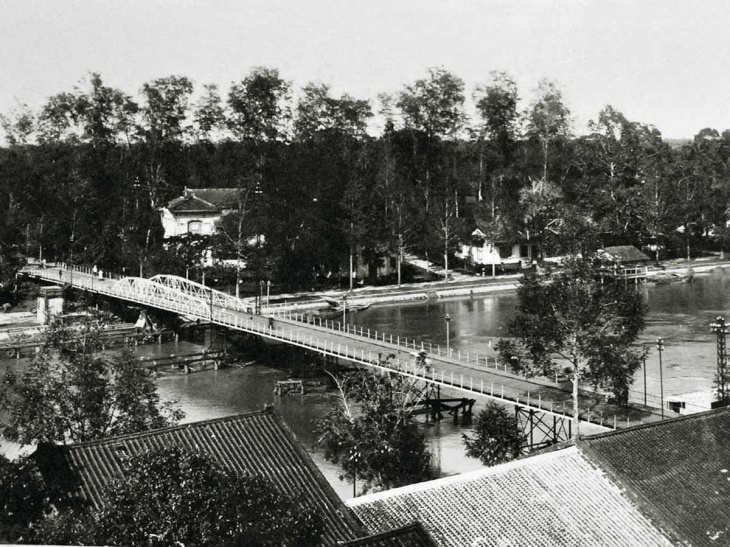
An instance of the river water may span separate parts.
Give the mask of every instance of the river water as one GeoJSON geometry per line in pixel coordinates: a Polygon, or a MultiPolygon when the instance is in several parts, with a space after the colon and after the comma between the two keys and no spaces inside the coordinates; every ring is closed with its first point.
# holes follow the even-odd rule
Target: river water
{"type": "MultiPolygon", "coordinates": [[[[709,325],[717,315],[727,315],[730,308],[730,270],[719,269],[707,275],[697,276],[692,284],[639,285],[636,292],[649,306],[647,326],[640,340],[641,344],[651,348],[646,367],[648,401],[657,405],[660,390],[659,358],[654,343],[659,336],[665,340],[662,365],[665,398],[677,397],[688,401],[688,409],[693,405],[691,393],[704,392],[708,401],[716,366],[716,337],[710,333],[709,325]]],[[[186,413],[185,423],[258,410],[273,403],[342,498],[353,497],[352,485],[339,480],[337,468],[324,460],[321,451],[315,449],[312,421],[322,416],[334,403],[334,394],[313,393],[302,396],[275,396],[273,390],[276,380],[288,378],[286,372],[257,365],[241,368],[233,368],[189,374],[161,374],[158,379],[159,392],[164,400],[177,399],[186,413]]],[[[516,299],[514,293],[483,297],[375,307],[351,314],[348,321],[359,326],[446,346],[446,314],[452,317],[449,326],[451,347],[457,350],[490,354],[496,341],[505,336],[506,325],[514,314],[516,299]]],[[[434,476],[443,476],[481,468],[479,462],[464,456],[461,435],[470,431],[470,426],[456,425],[449,418],[437,423],[423,424],[434,458],[434,476]]],[[[194,350],[196,346],[181,341],[177,344],[140,346],[137,351],[142,355],[181,353],[194,350]]],[[[643,371],[638,372],[632,395],[633,400],[642,401],[644,392],[643,371]]],[[[14,363],[0,361],[0,370],[14,363]]],[[[5,451],[12,454],[13,449],[5,444],[5,451]]],[[[477,411],[485,401],[478,400],[477,411]]]]}

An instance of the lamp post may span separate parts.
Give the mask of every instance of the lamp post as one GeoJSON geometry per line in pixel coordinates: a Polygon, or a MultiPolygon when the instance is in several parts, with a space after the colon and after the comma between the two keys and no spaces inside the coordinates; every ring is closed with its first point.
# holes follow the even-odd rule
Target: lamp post
{"type": "Polygon", "coordinates": [[[662,421],[664,418],[664,407],[663,384],[663,374],[662,353],[665,347],[663,338],[658,338],[656,341],[656,346],[659,353],[659,361],[660,383],[660,389],[661,409],[661,413],[662,421]]]}
{"type": "Polygon", "coordinates": [[[260,280],[259,284],[260,288],[259,299],[259,313],[261,313],[261,305],[263,301],[263,289],[265,282],[262,280],[260,280]]]}
{"type": "Polygon", "coordinates": [[[347,295],[343,295],[343,320],[342,318],[343,327],[343,329],[346,322],[346,309],[347,299],[347,295]]]}
{"type": "Polygon", "coordinates": [[[449,357],[451,356],[450,351],[450,324],[451,318],[449,314],[447,313],[445,317],[446,325],[446,344],[447,356],[449,357]]]}
{"type": "Polygon", "coordinates": [[[269,280],[268,279],[266,284],[267,286],[267,299],[266,301],[268,307],[270,303],[270,293],[271,281],[269,280]]]}

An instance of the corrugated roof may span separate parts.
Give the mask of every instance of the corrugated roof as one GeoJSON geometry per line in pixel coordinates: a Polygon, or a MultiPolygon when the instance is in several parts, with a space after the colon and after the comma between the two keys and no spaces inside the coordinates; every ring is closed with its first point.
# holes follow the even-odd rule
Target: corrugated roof
{"type": "Polygon", "coordinates": [[[646,510],[652,515],[671,526],[681,541],[697,546],[730,545],[730,407],[605,434],[580,441],[591,457],[637,495],[637,499],[647,502],[646,510]]]}
{"type": "Polygon", "coordinates": [[[650,258],[635,247],[629,245],[627,246],[613,246],[604,248],[603,251],[610,256],[610,257],[623,263],[642,262],[651,260],[650,258]]]}
{"type": "Polygon", "coordinates": [[[571,546],[670,546],[670,541],[639,510],[630,497],[574,446],[568,448],[461,475],[383,492],[350,500],[348,504],[370,533],[378,533],[417,521],[423,525],[437,545],[455,547],[474,545],[503,545],[532,547],[571,546]]]}
{"type": "Polygon", "coordinates": [[[370,536],[344,543],[345,547],[436,547],[436,543],[431,538],[420,523],[413,523],[413,524],[387,532],[370,536]]]}
{"type": "Polygon", "coordinates": [[[334,491],[281,417],[270,408],[263,411],[178,426],[66,446],[42,446],[37,451],[39,464],[50,481],[75,478],[79,483],[78,493],[98,507],[101,503],[104,486],[114,477],[124,475],[124,460],[148,450],[171,446],[178,446],[210,456],[224,466],[242,473],[255,473],[270,479],[279,490],[318,509],[324,521],[323,545],[334,545],[338,542],[354,539],[361,535],[360,526],[334,491]]]}

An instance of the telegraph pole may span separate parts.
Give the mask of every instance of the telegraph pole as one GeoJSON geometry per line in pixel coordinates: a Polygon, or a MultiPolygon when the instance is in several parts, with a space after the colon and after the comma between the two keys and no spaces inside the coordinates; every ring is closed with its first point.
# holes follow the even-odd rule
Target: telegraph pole
{"type": "Polygon", "coordinates": [[[711,331],[717,335],[717,369],[715,381],[717,391],[716,396],[718,402],[727,404],[730,403],[730,377],[728,377],[727,355],[726,344],[726,336],[728,332],[728,327],[723,316],[718,316],[714,323],[710,324],[711,331]]]}

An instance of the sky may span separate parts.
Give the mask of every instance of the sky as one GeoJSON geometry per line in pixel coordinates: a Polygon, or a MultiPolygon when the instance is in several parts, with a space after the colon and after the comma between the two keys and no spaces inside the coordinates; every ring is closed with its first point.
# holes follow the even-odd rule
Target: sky
{"type": "Polygon", "coordinates": [[[556,79],[573,114],[575,130],[580,133],[605,105],[611,104],[631,120],[654,125],[668,138],[690,138],[705,126],[721,130],[730,128],[730,30],[730,2],[723,0],[681,1],[663,0],[0,0],[0,113],[10,113],[20,101],[35,109],[56,92],[69,91],[91,71],[101,73],[106,83],[135,96],[145,81],[174,74],[189,76],[200,90],[205,83],[217,83],[224,92],[256,66],[273,66],[297,88],[311,81],[329,83],[336,94],[346,92],[358,98],[374,100],[379,92],[396,92],[426,74],[427,67],[442,66],[464,79],[468,95],[495,70],[507,71],[517,81],[524,106],[528,105],[540,78],[556,79]]]}

